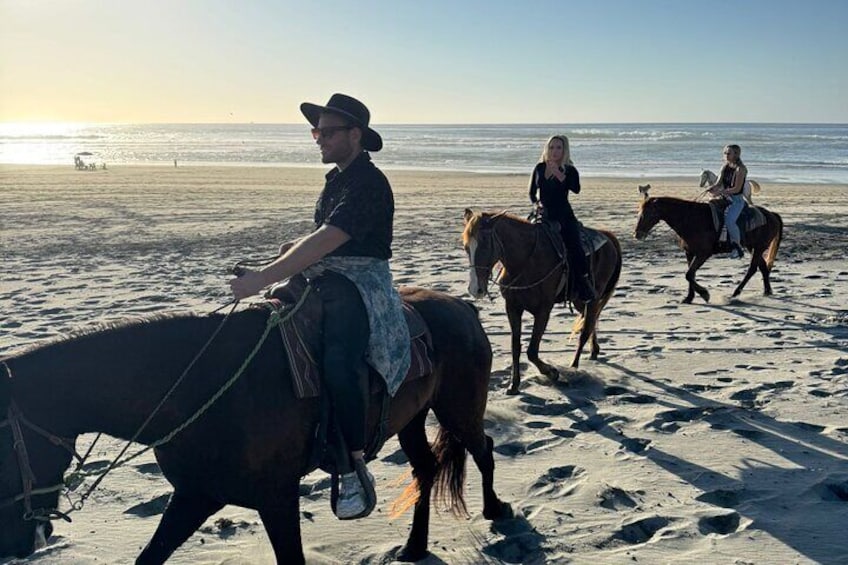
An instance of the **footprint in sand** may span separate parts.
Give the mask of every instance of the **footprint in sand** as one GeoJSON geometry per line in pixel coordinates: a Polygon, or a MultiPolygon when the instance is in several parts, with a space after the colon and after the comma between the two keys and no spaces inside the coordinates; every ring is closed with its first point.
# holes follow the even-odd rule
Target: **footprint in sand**
{"type": "Polygon", "coordinates": [[[646,428],[652,428],[658,431],[666,433],[673,433],[680,429],[678,422],[690,422],[715,412],[716,408],[706,407],[694,407],[690,408],[678,409],[660,412],[655,419],[644,426],[646,428]]]}
{"type": "Polygon", "coordinates": [[[812,493],[818,497],[823,501],[830,502],[848,502],[848,475],[833,475],[816,484],[810,489],[812,493]]]}
{"type": "Polygon", "coordinates": [[[571,495],[586,478],[586,470],[572,465],[556,467],[550,469],[535,482],[529,489],[531,496],[542,496],[548,498],[557,498],[571,495]]]}
{"type": "Polygon", "coordinates": [[[643,452],[648,448],[651,443],[651,440],[643,438],[626,438],[620,442],[621,447],[633,453],[639,454],[643,452]]]}
{"type": "Polygon", "coordinates": [[[622,422],[626,423],[630,420],[622,416],[609,414],[605,415],[601,414],[596,414],[582,421],[575,422],[571,426],[571,428],[583,432],[593,432],[598,431],[606,427],[615,422],[622,422]]]}
{"type": "MultiPolygon", "coordinates": [[[[598,505],[604,508],[617,511],[624,509],[629,509],[637,506],[637,502],[624,490],[620,488],[607,485],[598,495],[598,505]]],[[[633,494],[643,495],[645,491],[637,491],[633,494]]]]}
{"type": "Polygon", "coordinates": [[[672,523],[673,519],[660,516],[653,516],[636,521],[628,524],[624,524],[616,533],[604,542],[598,544],[599,548],[605,548],[619,546],[623,544],[627,544],[634,545],[648,542],[662,529],[672,523]]]}
{"type": "Polygon", "coordinates": [[[703,517],[698,520],[698,528],[701,534],[707,535],[710,534],[717,534],[726,535],[738,531],[740,524],[740,515],[736,512],[703,517]]]}

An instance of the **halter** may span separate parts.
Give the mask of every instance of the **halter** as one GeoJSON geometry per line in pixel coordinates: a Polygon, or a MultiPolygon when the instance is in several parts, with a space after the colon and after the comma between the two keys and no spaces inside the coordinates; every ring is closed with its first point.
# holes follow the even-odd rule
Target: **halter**
{"type": "MultiPolygon", "coordinates": [[[[0,423],[0,428],[7,426],[11,427],[12,436],[14,441],[13,445],[20,473],[22,485],[22,493],[0,500],[0,508],[8,507],[18,502],[23,501],[25,511],[23,515],[23,520],[48,521],[55,518],[61,518],[69,522],[72,521],[68,515],[54,508],[42,508],[32,509],[32,498],[38,496],[59,491],[65,488],[65,483],[61,483],[39,488],[32,488],[37,479],[31,467],[22,429],[22,424],[55,445],[63,448],[68,451],[82,464],[82,459],[68,440],[50,433],[31,422],[23,415],[16,403],[12,399],[7,410],[7,418],[0,423]]],[[[10,375],[9,367],[4,362],[3,366],[10,375]]]]}

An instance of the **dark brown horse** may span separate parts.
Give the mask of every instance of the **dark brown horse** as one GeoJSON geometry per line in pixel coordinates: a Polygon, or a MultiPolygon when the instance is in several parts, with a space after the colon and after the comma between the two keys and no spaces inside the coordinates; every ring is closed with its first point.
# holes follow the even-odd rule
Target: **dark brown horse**
{"type": "MultiPolygon", "coordinates": [[[[642,198],[635,234],[636,239],[643,239],[660,220],[665,221],[680,238],[680,244],[685,253],[688,267],[685,277],[688,282],[688,293],[682,302],[691,303],[696,293],[709,303],[710,293],[695,281],[695,273],[713,254],[730,252],[729,244],[720,241],[715,228],[710,204],[671,197],[648,197],[649,186],[639,188],[642,198]]],[[[765,295],[771,295],[770,274],[782,239],[783,223],[779,215],[759,206],[766,219],[766,224],[742,234],[742,244],[751,254],[751,259],[747,272],[732,294],[737,297],[758,268],[762,275],[765,295]]]]}
{"type": "MultiPolygon", "coordinates": [[[[75,437],[86,432],[103,432],[119,438],[131,439],[223,319],[221,315],[197,316],[167,316],[111,327],[31,349],[3,361],[0,370],[0,462],[0,557],[29,555],[39,534],[50,534],[65,471],[71,461],[75,437]]],[[[162,563],[211,515],[229,503],[258,510],[279,563],[302,563],[298,482],[309,469],[311,447],[320,412],[318,399],[296,400],[288,363],[278,338],[265,340],[239,379],[189,425],[155,450],[157,462],[175,490],[155,533],[136,563],[162,563]]],[[[389,433],[396,434],[413,467],[413,476],[419,492],[408,542],[395,558],[411,562],[426,556],[431,489],[433,485],[453,511],[465,511],[463,498],[466,449],[472,455],[483,476],[484,516],[493,520],[509,512],[509,506],[498,499],[493,489],[492,440],[483,431],[492,350],[474,308],[461,300],[425,289],[405,288],[400,294],[423,316],[432,333],[435,369],[432,375],[404,384],[390,403],[389,433]],[[425,418],[432,407],[442,427],[432,450],[425,433],[425,418]]],[[[266,309],[252,308],[233,313],[185,379],[137,438],[139,442],[150,446],[186,422],[236,374],[269,326],[266,309]]],[[[373,431],[379,421],[379,411],[372,401],[368,428],[373,431]]]]}
{"type": "MultiPolygon", "coordinates": [[[[568,265],[559,253],[547,228],[506,213],[476,213],[466,208],[463,243],[470,260],[470,275],[468,291],[473,297],[478,298],[488,293],[488,280],[495,264],[500,261],[504,268],[498,283],[506,304],[506,310],[511,330],[512,376],[507,394],[517,394],[520,381],[521,321],[524,311],[530,312],[534,317],[533,330],[527,353],[529,359],[541,373],[554,380],[559,377],[557,369],[539,359],[539,346],[557,297],[561,281],[567,274],[568,265]]],[[[600,313],[614,292],[622,268],[622,254],[619,242],[611,232],[600,231],[608,240],[591,255],[592,279],[598,299],[585,304],[576,296],[569,297],[580,313],[573,329],[580,331],[579,341],[570,367],[577,369],[582,350],[591,336],[591,359],[597,359],[600,349],[597,338],[597,324],[600,313]]]]}

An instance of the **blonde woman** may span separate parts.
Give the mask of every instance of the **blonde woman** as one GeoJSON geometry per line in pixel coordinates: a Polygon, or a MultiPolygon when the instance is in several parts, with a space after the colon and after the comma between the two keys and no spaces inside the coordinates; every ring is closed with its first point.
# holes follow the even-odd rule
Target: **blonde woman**
{"type": "Polygon", "coordinates": [[[725,211],[725,223],[730,241],[733,248],[730,258],[743,258],[744,251],[740,243],[741,236],[737,221],[745,203],[743,191],[748,171],[741,159],[741,146],[734,144],[728,144],[723,149],[723,156],[725,161],[715,184],[711,185],[707,190],[713,195],[727,198],[730,202],[725,211]]]}
{"type": "Polygon", "coordinates": [[[535,167],[531,176],[529,187],[529,194],[531,202],[542,208],[547,219],[559,222],[561,235],[565,244],[570,267],[573,271],[579,297],[585,302],[595,299],[595,292],[589,279],[588,266],[580,242],[579,230],[580,226],[568,200],[569,191],[578,194],[581,190],[579,174],[571,159],[568,138],[563,135],[554,135],[545,144],[539,162],[535,167]]]}

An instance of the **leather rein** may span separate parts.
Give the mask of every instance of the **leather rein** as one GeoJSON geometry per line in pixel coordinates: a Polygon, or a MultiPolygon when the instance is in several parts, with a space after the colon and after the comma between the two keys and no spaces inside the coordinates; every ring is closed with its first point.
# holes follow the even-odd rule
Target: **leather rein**
{"type": "MultiPolygon", "coordinates": [[[[62,482],[49,486],[34,488],[37,479],[32,469],[28,453],[24,439],[22,425],[56,445],[71,453],[81,466],[85,460],[75,450],[72,442],[47,431],[28,420],[22,413],[13,399],[9,404],[7,411],[7,418],[0,422],[0,429],[9,426],[11,430],[13,441],[13,449],[15,453],[21,478],[22,491],[18,494],[0,500],[0,508],[8,507],[18,502],[23,501],[25,511],[23,516],[24,520],[48,521],[59,517],[69,522],[72,521],[68,515],[54,508],[33,508],[32,501],[34,497],[63,490],[66,485],[62,482]]],[[[8,367],[3,363],[4,367],[9,371],[8,367]]]]}

